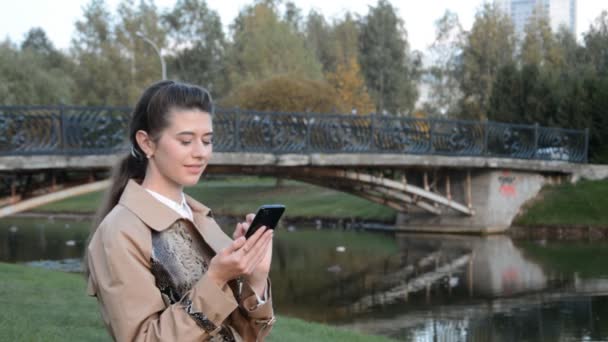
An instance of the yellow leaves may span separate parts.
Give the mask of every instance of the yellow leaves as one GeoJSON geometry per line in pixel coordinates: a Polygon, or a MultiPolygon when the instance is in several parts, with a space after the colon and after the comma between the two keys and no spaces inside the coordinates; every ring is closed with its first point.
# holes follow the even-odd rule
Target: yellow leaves
{"type": "Polygon", "coordinates": [[[374,111],[374,105],[367,91],[361,72],[360,67],[355,57],[351,57],[346,61],[342,61],[338,63],[334,72],[329,72],[326,77],[330,85],[335,89],[339,102],[349,111],[356,111],[357,114],[368,114],[374,111]]]}
{"type": "Polygon", "coordinates": [[[330,113],[338,111],[342,111],[335,92],[330,85],[323,81],[304,79],[291,74],[285,74],[272,77],[262,81],[252,82],[239,87],[227,98],[223,100],[221,105],[224,107],[238,107],[244,109],[266,111],[330,113]]]}

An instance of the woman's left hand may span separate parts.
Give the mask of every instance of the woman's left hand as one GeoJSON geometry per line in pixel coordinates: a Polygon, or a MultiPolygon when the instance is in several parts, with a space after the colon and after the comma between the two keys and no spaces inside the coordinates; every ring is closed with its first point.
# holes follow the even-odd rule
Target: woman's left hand
{"type": "MultiPolygon", "coordinates": [[[[267,280],[271,265],[272,255],[272,240],[268,245],[265,256],[253,271],[252,275],[248,276],[246,279],[249,283],[259,295],[262,295],[265,291],[267,280]]],[[[237,223],[233,236],[235,240],[242,236],[244,236],[253,220],[256,214],[251,213],[246,216],[246,221],[237,223]]]]}

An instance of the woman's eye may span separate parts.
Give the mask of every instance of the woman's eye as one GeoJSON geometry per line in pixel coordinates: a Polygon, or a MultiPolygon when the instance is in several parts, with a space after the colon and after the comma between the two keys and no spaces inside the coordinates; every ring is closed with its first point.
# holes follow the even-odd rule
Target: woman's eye
{"type": "Polygon", "coordinates": [[[192,141],[181,141],[181,144],[185,146],[189,145],[191,142],[192,141]]]}
{"type": "Polygon", "coordinates": [[[212,141],[210,140],[206,141],[203,141],[203,143],[206,147],[207,146],[212,144],[212,141]]]}

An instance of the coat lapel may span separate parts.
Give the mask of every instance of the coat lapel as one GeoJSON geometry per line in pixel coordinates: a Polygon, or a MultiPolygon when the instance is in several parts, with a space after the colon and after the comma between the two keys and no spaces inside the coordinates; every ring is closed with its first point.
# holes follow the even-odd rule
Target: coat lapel
{"type": "Polygon", "coordinates": [[[195,226],[204,239],[207,244],[212,248],[215,253],[219,253],[223,249],[232,243],[232,239],[227,235],[224,232],[215,221],[212,217],[211,210],[186,194],[186,201],[192,210],[195,226]]]}
{"type": "MultiPolygon", "coordinates": [[[[188,220],[183,218],[174,210],[161,203],[150,194],[139,184],[135,180],[130,179],[127,184],[119,201],[119,203],[125,206],[142,220],[147,226],[156,231],[162,231],[167,229],[173,225],[177,220],[181,219],[188,220]]],[[[215,254],[232,243],[232,239],[226,235],[212,217],[210,209],[186,194],[186,201],[192,210],[193,213],[194,225],[205,241],[213,250],[215,254]]]]}

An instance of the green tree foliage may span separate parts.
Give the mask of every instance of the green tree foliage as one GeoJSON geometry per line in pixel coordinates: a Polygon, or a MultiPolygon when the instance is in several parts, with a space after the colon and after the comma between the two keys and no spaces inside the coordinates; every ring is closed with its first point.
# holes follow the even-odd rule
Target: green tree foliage
{"type": "Polygon", "coordinates": [[[359,31],[358,24],[353,17],[351,13],[347,12],[343,18],[334,22],[332,35],[330,38],[334,45],[332,52],[332,57],[334,61],[334,65],[332,69],[327,69],[326,71],[334,70],[338,63],[347,64],[353,59],[359,60],[359,31]]]}
{"type": "Polygon", "coordinates": [[[458,69],[460,59],[462,42],[464,32],[460,24],[457,14],[453,12],[446,11],[442,17],[435,22],[436,30],[436,37],[430,49],[431,66],[426,71],[423,81],[429,82],[430,90],[429,100],[424,105],[427,113],[434,115],[444,115],[451,116],[457,114],[458,103],[462,95],[459,88],[458,69]]]}
{"type": "Polygon", "coordinates": [[[304,36],[296,31],[291,23],[281,19],[277,9],[272,3],[264,2],[259,2],[242,10],[232,26],[234,32],[233,43],[229,49],[227,67],[232,85],[238,86],[244,82],[249,82],[263,80],[279,74],[290,74],[300,78],[315,79],[322,79],[321,65],[315,57],[314,53],[307,48],[304,36]]]}
{"type": "Polygon", "coordinates": [[[301,9],[296,6],[294,2],[288,1],[285,5],[285,10],[283,15],[284,21],[290,25],[294,32],[300,32],[301,30],[302,22],[303,18],[302,17],[302,13],[301,9]]]}
{"type": "Polygon", "coordinates": [[[572,34],[561,28],[556,34],[546,30],[541,24],[528,26],[527,36],[522,46],[520,65],[513,63],[502,66],[495,80],[490,100],[489,118],[493,120],[520,123],[537,123],[544,126],[553,126],[579,129],[590,128],[590,140],[589,151],[592,162],[608,162],[608,117],[605,112],[608,107],[608,75],[605,70],[608,53],[608,15],[603,12],[585,35],[585,46],[579,46],[572,34]]]}
{"type": "Polygon", "coordinates": [[[332,26],[328,23],[323,15],[315,10],[311,10],[308,15],[305,23],[306,45],[314,54],[322,66],[322,69],[326,72],[335,68],[334,49],[335,44],[332,38],[332,26]]]}
{"type": "Polygon", "coordinates": [[[418,95],[416,86],[417,74],[417,69],[414,58],[410,57],[407,35],[403,22],[396,12],[395,8],[387,0],[379,0],[375,7],[370,6],[368,14],[362,18],[360,23],[359,54],[360,62],[368,89],[374,100],[376,108],[380,112],[387,111],[394,114],[406,114],[412,111],[418,95]]]}
{"type": "Polygon", "coordinates": [[[562,64],[562,55],[558,48],[555,36],[552,31],[549,20],[544,11],[535,14],[535,20],[529,20],[524,30],[525,34],[521,49],[521,55],[520,59],[523,64],[543,66],[547,64],[551,66],[557,66],[562,64]]]}
{"type": "Polygon", "coordinates": [[[603,11],[596,19],[593,25],[589,29],[584,38],[586,50],[586,55],[587,59],[597,73],[604,75],[608,74],[608,11],[603,11]]]}
{"type": "Polygon", "coordinates": [[[520,71],[514,63],[510,63],[500,68],[493,87],[493,91],[490,98],[490,109],[488,119],[495,121],[512,123],[521,121],[523,109],[521,105],[522,91],[522,84],[520,71]]]}
{"type": "Polygon", "coordinates": [[[168,72],[172,78],[179,79],[191,83],[205,86],[218,98],[227,92],[229,86],[227,76],[225,71],[226,39],[222,26],[221,20],[217,12],[209,8],[205,0],[179,0],[171,10],[163,16],[164,22],[171,40],[171,49],[172,55],[168,57],[168,72]]]}
{"type": "Polygon", "coordinates": [[[346,110],[341,104],[336,93],[332,87],[324,81],[318,80],[303,79],[295,75],[277,75],[265,80],[252,82],[239,87],[228,97],[222,100],[221,105],[225,107],[237,107],[245,109],[267,111],[300,112],[307,112],[328,113],[343,112],[346,110]]]}
{"type": "Polygon", "coordinates": [[[60,54],[55,48],[52,43],[48,38],[45,31],[41,28],[36,27],[31,29],[30,29],[21,45],[22,50],[30,49],[42,55],[50,56],[54,54],[60,54]]]}
{"type": "Polygon", "coordinates": [[[314,51],[315,55],[322,65],[324,73],[334,72],[338,64],[347,64],[351,58],[359,59],[359,31],[358,24],[350,13],[346,13],[343,18],[336,20],[331,24],[327,22],[322,14],[312,10],[307,17],[305,33],[308,47],[314,51]]]}
{"type": "Polygon", "coordinates": [[[117,105],[132,105],[146,86],[162,78],[160,58],[153,47],[141,37],[144,36],[151,40],[162,50],[166,45],[166,34],[160,23],[160,15],[152,0],[141,0],[136,5],[133,1],[125,0],[119,4],[116,17],[112,16],[103,0],[92,0],[84,9],[84,18],[76,23],[76,34],[72,43],[72,54],[79,63],[75,78],[78,88],[76,99],[78,103],[92,105],[108,104],[117,105]]]}
{"type": "Polygon", "coordinates": [[[79,63],[74,76],[77,90],[74,95],[75,103],[85,105],[126,105],[130,104],[126,91],[128,84],[124,80],[123,75],[130,75],[129,63],[125,61],[116,42],[113,19],[104,0],[93,0],[83,8],[83,18],[75,23],[76,33],[72,40],[72,56],[79,63]]]}
{"type": "Polygon", "coordinates": [[[129,72],[122,75],[127,86],[123,90],[127,93],[129,103],[134,103],[142,92],[149,84],[162,79],[161,64],[159,56],[152,45],[143,38],[144,37],[150,40],[162,51],[167,46],[166,32],[161,23],[161,16],[152,0],[139,0],[137,4],[132,0],[124,0],[119,4],[117,20],[115,28],[116,42],[123,56],[123,61],[129,65],[129,72]]]}
{"type": "Polygon", "coordinates": [[[486,3],[476,15],[472,29],[466,36],[462,50],[462,59],[459,69],[460,89],[463,95],[461,102],[461,117],[483,120],[488,117],[489,102],[495,80],[500,68],[508,64],[514,63],[514,55],[516,38],[511,20],[500,11],[497,7],[486,3]]]}
{"type": "Polygon", "coordinates": [[[8,40],[0,44],[0,105],[44,105],[65,103],[71,104],[74,85],[70,75],[66,73],[71,66],[70,62],[58,51],[54,47],[52,43],[47,39],[46,34],[42,29],[34,28],[28,32],[20,50],[8,40]]]}
{"type": "Polygon", "coordinates": [[[584,37],[585,44],[584,59],[588,61],[591,71],[585,82],[585,86],[587,93],[587,99],[586,108],[588,112],[587,116],[591,121],[591,125],[587,126],[591,128],[591,132],[590,149],[592,160],[599,162],[608,163],[608,116],[606,110],[608,107],[608,11],[603,11],[591,26],[584,37]]]}

